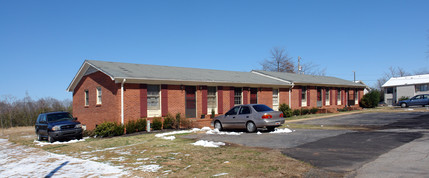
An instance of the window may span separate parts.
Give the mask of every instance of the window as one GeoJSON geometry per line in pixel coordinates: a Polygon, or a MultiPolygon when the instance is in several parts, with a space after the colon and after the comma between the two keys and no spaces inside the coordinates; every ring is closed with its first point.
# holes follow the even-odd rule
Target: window
{"type": "Polygon", "coordinates": [[[102,92],[101,87],[97,87],[96,94],[97,92],[97,100],[96,104],[99,104],[97,105],[102,104],[102,92]]]}
{"type": "Polygon", "coordinates": [[[272,109],[265,105],[253,105],[252,107],[258,112],[274,111],[272,109]]]}
{"type": "Polygon", "coordinates": [[[233,108],[224,115],[236,115],[237,114],[240,107],[238,106],[237,106],[233,108]]]}
{"type": "Polygon", "coordinates": [[[341,96],[342,98],[341,93],[341,89],[338,89],[337,92],[337,103],[338,105],[342,105],[341,100],[342,102],[342,100],[341,96]]]}
{"type": "Polygon", "coordinates": [[[303,106],[307,106],[307,88],[306,87],[302,87],[301,100],[302,107],[303,106]]]}
{"type": "Polygon", "coordinates": [[[415,86],[416,92],[419,91],[428,91],[428,84],[420,84],[422,85],[417,85],[415,86]]]}
{"type": "Polygon", "coordinates": [[[244,106],[242,107],[241,108],[239,114],[250,114],[251,112],[249,107],[245,106],[244,106]]]}
{"type": "Polygon", "coordinates": [[[85,101],[85,106],[89,106],[89,91],[87,90],[84,91],[84,95],[85,99],[84,97],[85,101]]]}
{"type": "Polygon", "coordinates": [[[273,89],[273,107],[276,106],[280,105],[279,104],[279,90],[277,89],[273,89]]]}
{"type": "Polygon", "coordinates": [[[325,105],[330,105],[330,90],[331,89],[327,88],[325,90],[325,105]]]}
{"type": "Polygon", "coordinates": [[[234,105],[238,105],[242,104],[242,89],[240,88],[235,88],[234,93],[234,105]]]}
{"type": "Polygon", "coordinates": [[[160,89],[159,85],[148,85],[147,88],[147,109],[150,110],[159,110],[160,108],[160,89]]]}
{"type": "Polygon", "coordinates": [[[388,94],[392,94],[393,92],[393,88],[391,87],[387,88],[386,89],[386,93],[388,94]]]}
{"type": "Polygon", "coordinates": [[[359,104],[358,103],[358,100],[359,94],[357,89],[355,89],[354,93],[355,105],[359,104]]]}
{"type": "Polygon", "coordinates": [[[215,112],[217,107],[216,92],[216,87],[208,87],[207,90],[207,107],[209,112],[211,113],[212,110],[215,110],[215,112]]]}

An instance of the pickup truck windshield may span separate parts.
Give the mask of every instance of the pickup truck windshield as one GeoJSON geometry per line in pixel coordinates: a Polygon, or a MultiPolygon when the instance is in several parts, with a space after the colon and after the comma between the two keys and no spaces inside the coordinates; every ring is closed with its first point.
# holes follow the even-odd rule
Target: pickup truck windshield
{"type": "Polygon", "coordinates": [[[64,121],[71,120],[69,121],[73,120],[73,117],[68,113],[58,113],[54,114],[51,114],[47,115],[47,121],[50,122],[55,122],[64,121]]]}

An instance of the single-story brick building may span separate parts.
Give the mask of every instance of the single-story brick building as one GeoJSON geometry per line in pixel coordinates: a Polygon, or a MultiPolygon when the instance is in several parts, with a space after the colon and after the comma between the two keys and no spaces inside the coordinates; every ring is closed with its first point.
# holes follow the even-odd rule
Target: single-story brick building
{"type": "Polygon", "coordinates": [[[286,103],[293,109],[318,107],[333,112],[338,108],[343,108],[347,105],[358,107],[359,101],[363,94],[364,85],[333,77],[317,76],[275,72],[259,71],[244,72],[175,67],[124,63],[86,60],[66,90],[73,93],[73,115],[79,119],[89,130],[94,129],[96,125],[106,121],[110,121],[124,124],[131,120],[142,118],[162,117],[171,114],[181,113],[188,118],[198,118],[211,113],[212,109],[217,114],[223,114],[235,105],[256,103],[265,104],[277,111],[279,104],[286,103]]]}

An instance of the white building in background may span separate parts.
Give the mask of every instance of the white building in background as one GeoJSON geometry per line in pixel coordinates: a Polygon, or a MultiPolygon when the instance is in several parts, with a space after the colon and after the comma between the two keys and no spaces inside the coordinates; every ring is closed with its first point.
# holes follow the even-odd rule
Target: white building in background
{"type": "Polygon", "coordinates": [[[358,80],[354,82],[360,84],[361,84],[365,86],[364,93],[363,92],[364,95],[370,92],[371,88],[364,83],[363,81],[358,80]]]}
{"type": "Polygon", "coordinates": [[[404,97],[409,97],[409,98],[418,94],[429,94],[429,74],[424,74],[426,75],[418,75],[402,77],[391,78],[382,86],[384,89],[384,101],[387,105],[391,106],[396,104],[397,103],[399,98],[404,97]]]}

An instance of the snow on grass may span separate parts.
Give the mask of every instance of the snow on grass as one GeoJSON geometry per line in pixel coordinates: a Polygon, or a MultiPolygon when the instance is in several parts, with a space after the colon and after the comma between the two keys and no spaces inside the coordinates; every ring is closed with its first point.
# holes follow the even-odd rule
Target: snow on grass
{"type": "Polygon", "coordinates": [[[244,133],[242,132],[226,132],[220,131],[217,129],[211,129],[207,131],[206,134],[211,134],[226,135],[240,135],[244,133]]]}
{"type": "Polygon", "coordinates": [[[157,134],[154,136],[156,137],[168,140],[173,140],[177,137],[173,136],[174,135],[188,133],[202,132],[206,132],[206,134],[210,134],[227,135],[240,135],[244,133],[242,132],[226,132],[220,131],[217,129],[212,129],[208,127],[204,127],[200,129],[198,128],[194,128],[190,130],[178,131],[169,132],[157,134]]]}
{"type": "Polygon", "coordinates": [[[218,173],[220,174],[213,175],[213,177],[217,177],[221,176],[228,175],[228,173],[218,173]]]}
{"type": "Polygon", "coordinates": [[[223,146],[226,144],[222,142],[217,142],[202,140],[200,140],[194,143],[191,143],[191,144],[196,146],[211,147],[216,147],[223,146]]]}
{"type": "Polygon", "coordinates": [[[85,137],[85,138],[78,140],[76,139],[62,142],[58,141],[52,143],[48,142],[34,140],[34,143],[37,145],[42,147],[46,145],[54,145],[65,144],[69,144],[73,143],[82,142],[89,138],[90,137],[85,137]]]}
{"type": "Polygon", "coordinates": [[[276,128],[275,131],[269,133],[275,134],[278,133],[289,133],[293,132],[293,131],[287,128],[280,129],[276,128]]]}
{"type": "Polygon", "coordinates": [[[144,172],[159,172],[157,171],[163,167],[155,164],[151,164],[149,165],[144,165],[136,168],[133,170],[140,170],[144,172]]]}
{"type": "Polygon", "coordinates": [[[116,166],[113,166],[97,162],[75,158],[68,156],[51,153],[38,149],[14,144],[9,142],[5,139],[0,139],[0,177],[43,177],[47,176],[64,177],[120,177],[129,175],[129,173],[116,166]]]}

